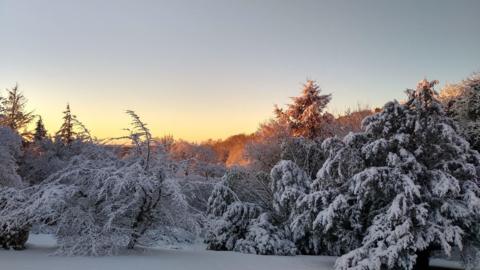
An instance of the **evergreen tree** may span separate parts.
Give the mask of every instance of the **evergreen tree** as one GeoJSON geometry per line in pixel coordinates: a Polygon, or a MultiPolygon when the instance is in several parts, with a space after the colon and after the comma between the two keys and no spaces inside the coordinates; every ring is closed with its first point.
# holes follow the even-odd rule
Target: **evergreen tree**
{"type": "Polygon", "coordinates": [[[396,101],[387,103],[381,112],[364,120],[365,132],[347,135],[342,142],[338,139],[326,140],[323,145],[330,154],[312,186],[313,192],[298,202],[297,216],[292,224],[294,235],[301,236],[309,225],[312,230],[311,244],[320,252],[338,247],[338,254],[349,252],[337,260],[335,269],[428,269],[430,252],[439,249],[449,256],[453,247],[457,247],[473,254],[478,252],[478,225],[480,221],[480,157],[458,133],[452,120],[446,116],[433,88],[434,83],[423,80],[415,90],[408,90],[408,101],[402,104],[396,101]]]}
{"type": "Polygon", "coordinates": [[[220,217],[227,211],[228,207],[236,201],[239,201],[238,197],[232,189],[229,183],[227,173],[222,179],[222,180],[215,185],[211,195],[210,196],[207,203],[207,209],[206,213],[213,219],[220,217]]]}
{"type": "Polygon", "coordinates": [[[11,89],[7,89],[7,97],[0,100],[0,115],[3,117],[0,117],[0,125],[6,126],[18,132],[23,129],[32,121],[34,117],[32,112],[26,112],[26,106],[27,100],[23,94],[18,90],[18,85],[16,85],[11,89]]]}
{"type": "Polygon", "coordinates": [[[320,95],[321,90],[315,81],[308,80],[303,89],[301,96],[292,98],[293,103],[288,105],[286,110],[276,107],[275,112],[276,116],[279,121],[287,123],[291,130],[294,136],[308,138],[312,139],[317,138],[323,138],[330,137],[332,134],[329,127],[335,118],[331,114],[324,112],[331,99],[331,95],[320,95]]]}
{"type": "Polygon", "coordinates": [[[67,145],[73,142],[75,138],[76,133],[74,130],[74,120],[75,116],[73,115],[72,115],[69,104],[68,103],[65,112],[64,110],[64,115],[63,119],[64,121],[59,130],[58,132],[57,130],[56,136],[63,144],[67,145]]]}
{"type": "Polygon", "coordinates": [[[207,249],[214,250],[234,250],[238,241],[246,238],[250,226],[255,223],[255,219],[258,218],[261,212],[261,208],[254,204],[239,202],[237,201],[227,207],[227,209],[223,214],[221,218],[214,221],[214,223],[206,237],[205,241],[207,244],[207,249]]]}
{"type": "Polygon", "coordinates": [[[39,142],[43,140],[47,137],[47,131],[45,127],[41,116],[40,115],[38,121],[37,119],[34,135],[34,140],[35,142],[39,142]]]}
{"type": "Polygon", "coordinates": [[[276,214],[281,220],[289,220],[292,210],[295,208],[297,199],[309,192],[309,185],[311,184],[311,180],[305,172],[301,169],[292,161],[282,160],[271,170],[271,187],[273,195],[273,208],[276,214]]]}
{"type": "Polygon", "coordinates": [[[263,213],[257,219],[252,220],[243,239],[238,239],[233,250],[245,253],[263,255],[276,255],[289,256],[296,255],[298,251],[293,242],[289,240],[289,231],[282,228],[281,226],[275,225],[272,216],[268,213],[263,213]]]}

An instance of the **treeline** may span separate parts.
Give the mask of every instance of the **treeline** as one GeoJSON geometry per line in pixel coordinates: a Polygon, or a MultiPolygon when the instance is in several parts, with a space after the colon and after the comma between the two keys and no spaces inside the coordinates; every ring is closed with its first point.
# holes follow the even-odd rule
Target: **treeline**
{"type": "Polygon", "coordinates": [[[284,108],[276,107],[272,119],[262,124],[254,134],[233,136],[225,140],[194,143],[175,139],[170,136],[154,138],[148,127],[134,111],[126,111],[132,120],[124,136],[113,139],[129,140],[127,147],[95,139],[67,106],[60,129],[51,136],[47,132],[41,118],[26,110],[26,99],[16,87],[7,91],[0,104],[0,244],[5,248],[23,249],[30,232],[47,232],[55,235],[58,245],[57,253],[71,255],[113,255],[120,249],[151,245],[163,240],[172,243],[204,238],[209,249],[238,251],[257,254],[286,255],[304,254],[341,256],[335,269],[424,269],[432,252],[442,251],[447,255],[459,251],[467,265],[475,265],[480,245],[480,157],[479,153],[480,117],[480,75],[476,74],[456,85],[449,85],[438,94],[434,89],[435,82],[421,81],[415,90],[408,90],[405,102],[393,101],[378,109],[361,108],[336,117],[325,110],[332,95],[323,95],[315,81],[307,81],[300,95],[284,108]],[[34,120],[36,124],[34,130],[29,131],[28,126],[34,120]]]}

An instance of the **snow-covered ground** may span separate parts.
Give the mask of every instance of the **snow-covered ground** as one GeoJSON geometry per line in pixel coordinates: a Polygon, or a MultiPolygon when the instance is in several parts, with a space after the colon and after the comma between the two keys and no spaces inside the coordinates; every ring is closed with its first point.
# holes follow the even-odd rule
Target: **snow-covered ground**
{"type": "MultiPolygon", "coordinates": [[[[51,255],[55,248],[55,241],[50,235],[31,235],[28,245],[28,249],[23,251],[6,251],[0,250],[0,269],[17,270],[107,270],[111,269],[118,270],[147,270],[151,269],[160,270],[234,270],[266,270],[270,269],[277,270],[332,270],[335,257],[311,256],[297,256],[293,257],[248,255],[234,252],[217,252],[204,250],[204,246],[194,246],[179,250],[173,250],[156,248],[139,251],[130,254],[108,257],[63,257],[51,255]]],[[[434,264],[447,265],[442,261],[435,261],[434,264]]],[[[457,263],[449,263],[454,267],[458,267],[457,263]]]]}
{"type": "Polygon", "coordinates": [[[138,251],[131,254],[108,257],[67,257],[51,256],[55,248],[55,241],[50,235],[31,235],[27,250],[21,251],[6,251],[0,250],[0,269],[17,270],[113,270],[188,270],[192,269],[199,270],[257,270],[262,269],[289,270],[293,269],[304,270],[315,270],[332,269],[335,259],[330,257],[308,256],[287,257],[277,256],[263,256],[249,255],[233,252],[224,252],[206,251],[203,246],[190,247],[180,250],[172,250],[157,248],[138,251]]]}

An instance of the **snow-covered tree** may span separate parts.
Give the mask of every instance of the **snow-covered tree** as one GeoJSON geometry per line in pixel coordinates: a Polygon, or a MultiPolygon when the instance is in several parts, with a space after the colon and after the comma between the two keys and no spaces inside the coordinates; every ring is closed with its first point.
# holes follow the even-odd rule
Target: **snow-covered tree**
{"type": "Polygon", "coordinates": [[[338,136],[342,138],[347,135],[351,132],[362,132],[362,124],[363,119],[375,113],[380,108],[373,109],[367,106],[357,105],[357,108],[353,109],[347,109],[343,114],[336,117],[334,122],[332,125],[332,133],[336,136],[338,136]]]}
{"type": "Polygon", "coordinates": [[[131,141],[135,151],[135,155],[143,157],[145,170],[148,170],[150,165],[152,137],[151,133],[146,123],[142,121],[138,115],[132,110],[127,110],[126,113],[130,116],[132,120],[131,124],[131,128],[126,129],[129,133],[128,137],[131,141]]]}
{"type": "Polygon", "coordinates": [[[19,133],[19,134],[24,131],[23,129],[33,120],[34,116],[31,112],[26,111],[26,106],[27,100],[23,94],[18,90],[18,85],[16,85],[11,89],[7,89],[7,94],[6,98],[0,99],[0,115],[3,117],[0,117],[0,125],[6,126],[19,133]]]}
{"type": "Polygon", "coordinates": [[[24,249],[29,236],[30,224],[25,222],[24,215],[18,215],[17,213],[23,210],[24,203],[28,198],[24,192],[18,188],[6,187],[0,186],[0,247],[7,249],[12,248],[18,250],[24,249]]]}
{"type": "Polygon", "coordinates": [[[173,180],[166,178],[162,166],[152,163],[149,171],[145,170],[143,158],[133,159],[120,159],[111,152],[92,144],[86,148],[81,155],[74,157],[68,166],[52,175],[41,185],[41,189],[32,196],[23,214],[29,217],[29,223],[47,223],[54,224],[59,248],[58,253],[72,255],[109,255],[123,248],[133,248],[138,245],[149,245],[160,237],[167,235],[175,237],[174,231],[178,228],[192,232],[197,226],[189,213],[189,208],[178,184],[173,180]],[[49,215],[44,214],[49,211],[49,215]]]}
{"type": "Polygon", "coordinates": [[[422,80],[415,90],[408,90],[408,100],[404,103],[388,102],[381,112],[364,120],[364,132],[349,135],[342,140],[331,139],[324,142],[324,147],[328,150],[329,156],[312,185],[312,192],[298,203],[297,215],[292,224],[293,233],[299,239],[307,233],[311,233],[309,245],[315,248],[315,253],[327,253],[336,247],[338,254],[347,253],[338,259],[335,269],[427,269],[430,252],[440,249],[449,256],[453,247],[478,253],[478,248],[472,239],[479,238],[473,227],[480,222],[480,200],[479,173],[480,157],[458,133],[452,120],[446,116],[433,88],[434,82],[422,80]],[[312,230],[306,230],[310,225],[312,230]]]}
{"type": "Polygon", "coordinates": [[[285,230],[282,226],[274,225],[273,217],[268,213],[263,213],[256,219],[251,222],[243,239],[238,239],[233,250],[245,253],[263,255],[278,255],[287,256],[296,255],[298,251],[294,243],[290,239],[290,234],[288,230],[288,226],[285,230]]]}
{"type": "Polygon", "coordinates": [[[277,215],[284,220],[288,220],[289,219],[293,209],[295,209],[297,200],[302,196],[309,193],[309,187],[311,183],[311,180],[305,172],[301,169],[292,161],[281,161],[271,170],[271,178],[272,180],[271,187],[273,195],[273,207],[277,215]]]}
{"type": "MultiPolygon", "coordinates": [[[[37,122],[32,142],[25,145],[24,150],[24,154],[21,161],[19,172],[25,182],[32,184],[37,184],[48,178],[50,175],[67,166],[72,157],[81,154],[86,146],[94,142],[87,128],[75,117],[71,116],[69,121],[71,121],[71,135],[70,139],[64,138],[58,135],[53,139],[47,134],[41,118],[37,122]],[[69,141],[71,143],[64,144],[69,141]]],[[[70,133],[66,130],[65,134],[70,133]]]]}
{"type": "Polygon", "coordinates": [[[248,232],[249,226],[253,224],[255,220],[260,214],[261,210],[257,205],[249,203],[239,202],[235,202],[228,206],[226,211],[223,214],[221,218],[215,220],[210,229],[206,237],[205,241],[207,244],[207,249],[214,250],[234,250],[236,245],[239,240],[245,239],[248,232]]]}
{"type": "Polygon", "coordinates": [[[480,150],[480,73],[476,73],[471,76],[460,83],[459,84],[449,85],[442,90],[441,94],[442,100],[446,106],[447,114],[453,118],[460,128],[462,135],[464,135],[474,149],[478,151],[480,150]]]}
{"type": "Polygon", "coordinates": [[[253,196],[251,194],[259,193],[255,185],[251,185],[248,174],[240,170],[233,170],[226,174],[222,181],[216,185],[209,201],[207,213],[210,215],[211,221],[206,239],[209,249],[222,250],[233,250],[248,253],[267,255],[293,255],[297,254],[297,249],[291,239],[288,224],[289,215],[298,197],[308,191],[310,181],[307,175],[292,161],[282,161],[272,170],[269,195],[253,196]]]}
{"type": "Polygon", "coordinates": [[[74,130],[74,120],[72,120],[76,117],[71,113],[70,106],[68,103],[66,109],[63,113],[64,114],[63,118],[63,122],[60,128],[57,132],[55,137],[66,145],[68,145],[74,141],[76,133],[74,130]]]}
{"type": "Polygon", "coordinates": [[[22,181],[21,177],[17,174],[18,167],[17,162],[21,154],[21,140],[20,136],[15,133],[11,128],[5,127],[0,127],[0,187],[19,187],[22,185],[22,181]]]}
{"type": "Polygon", "coordinates": [[[37,121],[36,124],[35,130],[33,135],[33,139],[35,142],[39,142],[47,138],[47,131],[45,127],[41,116],[39,116],[37,121]]]}
{"type": "Polygon", "coordinates": [[[321,90],[316,81],[308,80],[304,86],[301,96],[292,98],[293,103],[288,105],[286,110],[276,107],[275,112],[277,119],[288,124],[294,136],[312,139],[317,138],[326,138],[331,136],[330,126],[334,119],[333,116],[325,111],[326,107],[331,99],[331,95],[321,95],[321,90]]]}
{"type": "MultiPolygon", "coordinates": [[[[58,243],[58,253],[70,255],[108,255],[125,248],[133,248],[138,245],[149,245],[160,239],[164,240],[182,238],[186,235],[198,234],[196,221],[178,182],[170,178],[163,148],[151,149],[148,168],[146,164],[145,153],[135,150],[129,155],[119,156],[109,147],[89,141],[83,142],[77,138],[64,148],[63,141],[58,149],[67,149],[69,153],[81,145],[77,154],[69,158],[61,169],[53,173],[39,185],[32,186],[28,191],[27,200],[17,205],[1,209],[1,215],[27,226],[34,225],[44,225],[53,227],[58,243]]],[[[41,143],[49,141],[44,139],[41,143]]]]}
{"type": "Polygon", "coordinates": [[[207,204],[207,209],[206,213],[213,218],[221,217],[227,211],[228,207],[236,201],[239,201],[237,194],[232,190],[231,185],[228,180],[227,176],[224,176],[224,178],[214,186],[212,193],[209,198],[207,204]]]}
{"type": "Polygon", "coordinates": [[[11,248],[18,249],[23,249],[28,236],[28,224],[19,223],[16,219],[7,214],[6,209],[11,209],[18,208],[19,204],[24,198],[18,189],[23,187],[23,181],[17,172],[18,168],[17,161],[21,154],[21,137],[11,129],[7,127],[0,127],[0,246],[7,249],[11,248]]]}
{"type": "Polygon", "coordinates": [[[282,152],[281,153],[281,160],[288,160],[292,161],[304,171],[313,179],[315,178],[318,171],[322,166],[325,160],[324,153],[321,147],[321,143],[320,141],[303,138],[292,137],[285,140],[281,145],[282,152]]]}

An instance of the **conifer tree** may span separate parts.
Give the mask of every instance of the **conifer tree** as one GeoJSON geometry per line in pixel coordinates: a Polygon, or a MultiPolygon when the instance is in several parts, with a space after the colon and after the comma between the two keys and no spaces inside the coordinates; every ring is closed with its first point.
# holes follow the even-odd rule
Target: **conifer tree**
{"type": "Polygon", "coordinates": [[[64,121],[59,130],[58,132],[57,130],[56,136],[63,144],[67,145],[73,142],[75,138],[76,133],[74,130],[74,119],[75,117],[71,112],[69,104],[68,103],[65,112],[64,110],[64,115],[63,119],[64,121]]]}
{"type": "Polygon", "coordinates": [[[326,107],[331,99],[331,95],[320,95],[321,90],[316,81],[308,80],[304,86],[301,96],[292,98],[293,103],[288,105],[286,110],[276,107],[275,112],[276,116],[279,121],[287,123],[291,130],[294,136],[312,139],[317,138],[324,138],[332,136],[329,125],[330,126],[334,118],[331,114],[325,112],[326,107]]]}
{"type": "Polygon", "coordinates": [[[465,258],[474,258],[479,247],[478,236],[478,225],[480,221],[480,157],[458,133],[452,120],[446,116],[433,88],[435,83],[422,80],[415,90],[408,90],[408,100],[402,104],[396,101],[387,103],[381,112],[363,120],[365,132],[350,134],[342,140],[331,139],[322,143],[329,156],[312,185],[313,192],[301,199],[297,204],[299,212],[292,224],[295,236],[302,236],[306,232],[312,232],[309,243],[321,253],[338,247],[339,255],[348,252],[337,260],[335,270],[358,269],[428,269],[430,252],[441,249],[448,257],[454,247],[469,253],[465,258]]]}
{"type": "Polygon", "coordinates": [[[27,100],[23,94],[18,90],[18,85],[16,85],[11,89],[7,89],[7,97],[0,100],[0,125],[6,126],[18,132],[23,129],[33,120],[34,116],[31,112],[26,111],[26,106],[27,100]]]}
{"type": "Polygon", "coordinates": [[[33,137],[35,142],[39,142],[46,138],[47,136],[47,131],[45,127],[41,116],[40,115],[36,123],[35,131],[33,137]]]}

